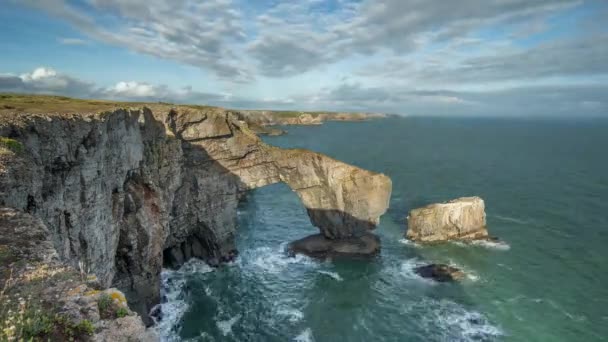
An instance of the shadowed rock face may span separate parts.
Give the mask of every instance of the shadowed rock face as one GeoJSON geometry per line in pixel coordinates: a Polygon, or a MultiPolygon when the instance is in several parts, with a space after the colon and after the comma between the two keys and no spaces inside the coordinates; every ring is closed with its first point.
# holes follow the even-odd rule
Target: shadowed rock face
{"type": "Polygon", "coordinates": [[[463,197],[445,203],[433,204],[410,211],[408,218],[408,229],[406,235],[407,238],[413,241],[424,242],[437,242],[451,240],[465,240],[488,239],[489,237],[486,228],[486,218],[484,201],[478,197],[463,197]]]}
{"type": "Polygon", "coordinates": [[[247,190],[283,181],[298,194],[313,223],[327,240],[336,241],[361,237],[375,227],[388,205],[392,182],[386,176],[357,168],[320,154],[304,150],[286,150],[266,145],[229,111],[217,108],[196,109],[180,107],[173,110],[123,110],[87,115],[5,115],[0,118],[0,136],[10,137],[24,144],[23,153],[0,153],[0,205],[25,211],[41,220],[51,233],[54,246],[61,258],[72,264],[84,263],[96,274],[104,288],[113,285],[123,290],[137,312],[146,313],[159,299],[159,276],[163,263],[176,266],[193,257],[199,257],[213,264],[233,258],[236,254],[234,242],[236,209],[239,200],[247,190]]]}

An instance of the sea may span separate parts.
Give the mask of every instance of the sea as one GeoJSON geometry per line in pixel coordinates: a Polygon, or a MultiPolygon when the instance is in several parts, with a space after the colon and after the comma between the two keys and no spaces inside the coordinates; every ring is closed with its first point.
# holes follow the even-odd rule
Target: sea
{"type": "Polygon", "coordinates": [[[296,194],[282,183],[254,190],[239,207],[237,244],[240,254],[235,262],[213,269],[198,260],[192,260],[178,270],[163,270],[164,319],[156,326],[164,341],[296,341],[300,342],[439,341],[608,341],[608,120],[574,120],[404,117],[360,122],[328,122],[320,126],[287,126],[288,135],[263,138],[266,142],[281,147],[310,149],[354,165],[388,175],[394,181],[390,207],[375,231],[383,241],[380,255],[369,260],[330,259],[318,260],[303,256],[289,257],[283,252],[287,243],[319,231],[310,222],[296,194]],[[466,244],[454,242],[430,246],[420,245],[404,239],[409,209],[464,196],[481,196],[486,202],[488,231],[501,242],[466,244]],[[430,263],[447,263],[466,271],[466,279],[455,283],[438,283],[418,276],[413,268],[430,263]]]}

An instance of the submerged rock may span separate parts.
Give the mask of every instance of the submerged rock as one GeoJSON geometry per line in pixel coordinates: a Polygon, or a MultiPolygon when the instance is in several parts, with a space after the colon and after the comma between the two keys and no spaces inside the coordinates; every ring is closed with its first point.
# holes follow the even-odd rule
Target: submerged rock
{"type": "Polygon", "coordinates": [[[420,242],[438,242],[452,240],[480,240],[489,238],[486,226],[485,202],[479,197],[463,197],[444,203],[432,204],[425,207],[411,210],[407,219],[408,221],[408,228],[406,236],[409,240],[420,242]]]}
{"type": "Polygon", "coordinates": [[[422,277],[426,278],[430,278],[435,280],[439,282],[446,282],[460,280],[464,278],[466,274],[459,269],[448,265],[442,264],[432,264],[428,265],[422,266],[415,268],[414,272],[422,277]]]}
{"type": "Polygon", "coordinates": [[[313,257],[321,258],[337,256],[372,256],[378,253],[380,249],[380,239],[375,234],[367,233],[360,236],[338,239],[329,239],[321,234],[312,235],[293,242],[288,245],[288,251],[291,255],[301,253],[313,257]]]}

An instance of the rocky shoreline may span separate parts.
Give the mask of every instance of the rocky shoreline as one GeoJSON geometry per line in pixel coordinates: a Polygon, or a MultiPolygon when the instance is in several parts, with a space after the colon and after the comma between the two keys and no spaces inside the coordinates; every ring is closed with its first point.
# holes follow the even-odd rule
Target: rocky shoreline
{"type": "MultiPolygon", "coordinates": [[[[159,300],[160,272],[163,265],[177,266],[194,257],[216,264],[230,260],[237,255],[234,243],[236,208],[244,193],[255,188],[283,181],[298,194],[313,224],[318,227],[323,238],[335,244],[365,236],[377,225],[379,218],[388,208],[392,182],[384,175],[360,169],[311,151],[280,149],[263,143],[236,112],[220,108],[152,104],[145,108],[113,109],[102,111],[51,112],[3,111],[0,115],[0,135],[8,142],[0,147],[0,205],[3,209],[17,212],[39,222],[61,265],[94,276],[100,290],[115,287],[125,295],[131,309],[139,314],[146,324],[152,323],[147,313],[159,300]]],[[[93,323],[92,339],[102,332],[102,323],[85,315],[79,319],[93,323]]],[[[1,280],[5,283],[18,260],[3,262],[6,266],[1,280]]],[[[3,221],[4,229],[12,229],[10,221],[3,221]]],[[[2,240],[5,249],[14,242],[2,240]]],[[[142,337],[147,331],[137,328],[142,337]]]]}

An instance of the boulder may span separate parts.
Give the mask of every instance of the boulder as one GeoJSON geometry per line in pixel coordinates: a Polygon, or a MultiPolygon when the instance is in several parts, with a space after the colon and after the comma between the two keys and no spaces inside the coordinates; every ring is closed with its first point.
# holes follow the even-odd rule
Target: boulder
{"type": "Polygon", "coordinates": [[[439,282],[447,282],[459,280],[463,279],[465,275],[460,269],[444,264],[431,264],[427,265],[418,267],[413,271],[422,277],[427,278],[433,279],[439,282]]]}
{"type": "Polygon", "coordinates": [[[485,205],[483,199],[476,197],[463,197],[444,203],[433,204],[410,211],[408,218],[408,229],[406,235],[409,240],[420,242],[438,242],[452,240],[463,240],[467,241],[485,239],[489,238],[486,226],[486,222],[485,205]]]}

